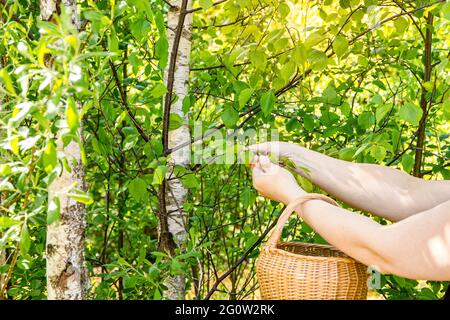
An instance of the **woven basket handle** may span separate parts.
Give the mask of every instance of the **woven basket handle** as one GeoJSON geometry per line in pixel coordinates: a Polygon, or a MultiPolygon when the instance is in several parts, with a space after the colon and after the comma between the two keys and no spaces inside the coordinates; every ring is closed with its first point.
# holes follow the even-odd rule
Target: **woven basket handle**
{"type": "Polygon", "coordinates": [[[310,193],[295,199],[287,205],[287,206],[280,216],[276,225],[267,242],[267,246],[275,248],[281,236],[284,225],[288,219],[298,206],[309,200],[313,200],[313,199],[325,201],[333,205],[338,206],[338,204],[332,199],[324,195],[316,193],[310,193]]]}

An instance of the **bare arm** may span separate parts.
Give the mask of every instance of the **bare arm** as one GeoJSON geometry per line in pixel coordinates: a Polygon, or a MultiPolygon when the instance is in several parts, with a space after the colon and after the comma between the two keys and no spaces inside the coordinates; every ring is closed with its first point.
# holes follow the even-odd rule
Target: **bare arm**
{"type": "MultiPolygon", "coordinates": [[[[414,279],[441,280],[450,280],[450,201],[446,201],[434,207],[410,216],[396,223],[389,225],[380,225],[369,218],[329,204],[321,200],[310,200],[295,209],[298,214],[327,241],[352,257],[367,265],[376,266],[381,272],[397,274],[401,276],[414,279]]],[[[255,156],[252,162],[253,173],[252,177],[255,188],[263,195],[272,199],[286,203],[292,203],[296,198],[308,194],[297,185],[293,176],[286,169],[274,164],[265,156],[255,156]]]]}
{"type": "Polygon", "coordinates": [[[389,226],[383,226],[366,217],[332,205],[320,200],[311,200],[304,203],[302,211],[297,211],[309,225],[331,244],[337,247],[350,256],[370,266],[377,266],[382,273],[391,273],[413,279],[423,279],[441,281],[450,280],[450,200],[430,209],[419,213],[389,226]]]}
{"type": "Polygon", "coordinates": [[[336,159],[291,143],[279,142],[270,142],[252,146],[248,149],[255,151],[266,151],[288,157],[300,168],[308,168],[312,182],[333,196],[355,208],[369,212],[392,221],[399,221],[412,215],[434,207],[441,203],[450,200],[450,181],[427,181],[409,175],[397,169],[378,165],[354,163],[336,159]]]}

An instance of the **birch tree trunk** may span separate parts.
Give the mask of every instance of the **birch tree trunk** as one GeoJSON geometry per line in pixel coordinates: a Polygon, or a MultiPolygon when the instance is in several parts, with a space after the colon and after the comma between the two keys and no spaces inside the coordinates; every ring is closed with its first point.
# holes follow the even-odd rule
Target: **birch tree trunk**
{"type": "MultiPolygon", "coordinates": [[[[60,219],[47,226],[47,234],[46,252],[47,270],[47,281],[48,299],[55,300],[75,300],[86,299],[89,286],[89,279],[84,259],[85,237],[85,208],[83,204],[76,201],[66,195],[72,185],[76,182],[77,187],[86,191],[86,186],[82,161],[81,151],[78,144],[72,140],[64,149],[62,141],[58,133],[57,138],[57,149],[59,154],[63,154],[71,165],[72,173],[64,170],[61,175],[52,182],[48,189],[49,204],[55,197],[59,197],[60,205],[60,219]]],[[[59,14],[62,3],[70,10],[73,24],[78,27],[76,0],[41,0],[41,20],[51,20],[54,13],[59,14]]],[[[77,105],[79,112],[81,106],[77,105]]]]}
{"type": "MultiPolygon", "coordinates": [[[[173,5],[168,14],[167,33],[169,45],[169,64],[165,71],[165,82],[172,93],[172,97],[177,97],[177,101],[167,104],[167,99],[165,108],[169,107],[170,113],[176,113],[187,121],[187,117],[182,110],[182,100],[188,95],[189,75],[189,68],[191,44],[192,13],[186,14],[182,11],[191,9],[192,4],[192,0],[175,0],[169,2],[173,5]],[[182,29],[177,36],[177,30],[179,23],[182,29]],[[184,14],[184,18],[179,16],[184,14]],[[174,47],[179,49],[174,51],[174,47]]],[[[184,247],[187,236],[186,218],[186,214],[183,209],[183,205],[186,199],[188,191],[182,184],[180,179],[173,179],[173,176],[167,183],[165,190],[167,222],[168,230],[172,237],[174,244],[178,247],[184,247]]],[[[179,299],[184,299],[185,291],[185,277],[181,275],[167,278],[165,284],[168,289],[164,294],[164,298],[172,300],[179,299]]],[[[188,125],[186,123],[177,129],[168,132],[168,142],[166,148],[171,148],[185,143],[189,144],[190,140],[190,133],[188,125]]],[[[170,176],[175,165],[185,166],[190,163],[191,152],[190,145],[170,154],[168,161],[169,165],[169,169],[166,177],[170,176]]]]}

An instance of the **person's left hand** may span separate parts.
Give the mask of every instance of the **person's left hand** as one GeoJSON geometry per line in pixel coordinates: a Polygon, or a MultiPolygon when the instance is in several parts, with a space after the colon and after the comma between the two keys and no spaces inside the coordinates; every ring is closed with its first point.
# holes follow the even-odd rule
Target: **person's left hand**
{"type": "Polygon", "coordinates": [[[276,164],[272,163],[268,157],[263,155],[255,155],[250,163],[253,170],[252,178],[255,189],[262,195],[273,200],[287,204],[298,197],[306,194],[306,192],[300,187],[292,174],[287,170],[276,164]]]}

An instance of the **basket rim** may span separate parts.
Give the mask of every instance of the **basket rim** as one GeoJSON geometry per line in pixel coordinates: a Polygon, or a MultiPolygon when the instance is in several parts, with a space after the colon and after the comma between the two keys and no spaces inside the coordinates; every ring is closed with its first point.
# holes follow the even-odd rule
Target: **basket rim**
{"type": "MultiPolygon", "coordinates": [[[[299,259],[321,262],[328,261],[326,262],[334,261],[338,262],[338,261],[351,264],[360,264],[364,265],[364,264],[348,256],[346,257],[331,257],[315,256],[311,256],[300,254],[294,253],[274,247],[265,244],[262,248],[261,252],[266,251],[272,251],[282,255],[299,259]]],[[[343,253],[342,251],[331,245],[320,244],[314,243],[310,243],[287,241],[289,242],[278,242],[277,245],[283,245],[287,244],[290,245],[316,247],[338,251],[343,253]]]]}

